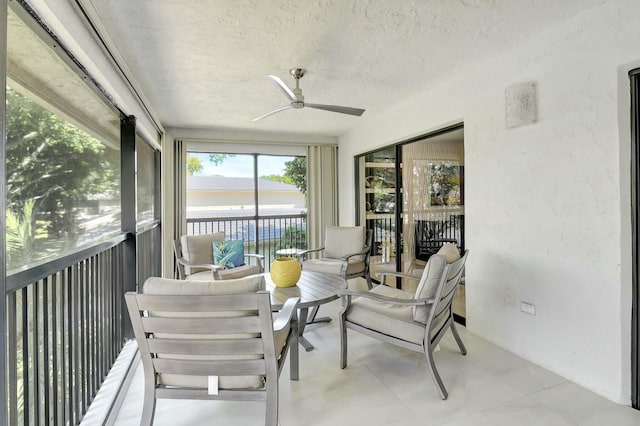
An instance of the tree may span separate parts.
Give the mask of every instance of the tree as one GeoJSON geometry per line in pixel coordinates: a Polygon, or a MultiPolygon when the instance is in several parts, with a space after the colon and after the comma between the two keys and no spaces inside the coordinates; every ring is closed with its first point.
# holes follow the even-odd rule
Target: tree
{"type": "Polygon", "coordinates": [[[209,154],[209,161],[213,163],[213,164],[217,166],[221,164],[227,158],[235,157],[235,154],[209,154]]]}
{"type": "Polygon", "coordinates": [[[36,244],[36,229],[33,218],[33,213],[34,201],[30,200],[25,202],[23,210],[19,215],[10,211],[6,211],[6,241],[7,259],[6,263],[8,269],[21,264],[21,259],[30,259],[34,257],[36,244]]]}
{"type": "Polygon", "coordinates": [[[187,156],[187,174],[190,176],[202,172],[203,168],[203,166],[199,158],[191,156],[187,156]]]}
{"type": "Polygon", "coordinates": [[[307,189],[307,164],[306,157],[297,157],[291,161],[285,162],[285,177],[289,178],[292,184],[294,184],[302,193],[306,195],[307,189]]]}
{"type": "Polygon", "coordinates": [[[307,241],[306,230],[303,226],[293,225],[286,228],[282,237],[279,242],[277,247],[278,249],[289,248],[293,248],[306,249],[307,245],[307,241]]]}
{"type": "Polygon", "coordinates": [[[29,221],[24,212],[30,210],[35,225],[51,239],[62,237],[67,241],[74,239],[79,233],[77,209],[88,205],[87,200],[100,194],[115,193],[119,192],[120,168],[120,155],[118,150],[109,148],[100,141],[57,116],[31,100],[7,87],[7,146],[6,150],[7,194],[7,209],[17,218],[29,221]]]}
{"type": "Polygon", "coordinates": [[[293,182],[289,176],[271,175],[264,175],[259,177],[262,179],[268,180],[272,181],[277,182],[280,182],[289,184],[293,184],[293,182]]]}

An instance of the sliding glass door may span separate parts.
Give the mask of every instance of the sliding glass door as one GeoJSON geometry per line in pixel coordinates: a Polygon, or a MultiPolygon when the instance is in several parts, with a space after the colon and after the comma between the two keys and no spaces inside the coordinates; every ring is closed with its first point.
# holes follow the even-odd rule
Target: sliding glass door
{"type": "Polygon", "coordinates": [[[245,244],[245,250],[265,255],[266,268],[281,251],[287,249],[303,249],[307,247],[306,230],[306,157],[272,155],[189,152],[187,156],[186,214],[188,234],[200,234],[224,231],[227,239],[243,239],[245,244]]]}
{"type": "MultiPolygon", "coordinates": [[[[371,269],[374,280],[378,272],[397,271],[420,277],[430,257],[438,251],[443,244],[450,243],[456,244],[460,250],[465,250],[464,225],[464,138],[462,125],[430,135],[426,135],[356,157],[356,172],[358,208],[357,222],[374,231],[374,243],[371,255],[371,269]]],[[[465,317],[464,300],[464,286],[461,286],[458,303],[454,303],[454,312],[459,321],[464,322],[465,317]]],[[[416,287],[416,281],[406,279],[384,283],[413,292],[416,287]]]]}

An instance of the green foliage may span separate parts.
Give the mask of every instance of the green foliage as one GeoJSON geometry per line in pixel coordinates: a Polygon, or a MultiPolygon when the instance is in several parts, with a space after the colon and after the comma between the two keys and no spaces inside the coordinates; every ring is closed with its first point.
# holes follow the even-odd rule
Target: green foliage
{"type": "Polygon", "coordinates": [[[285,163],[285,177],[291,180],[291,183],[297,187],[302,193],[306,195],[307,191],[307,161],[306,157],[297,157],[293,160],[285,163]]]}
{"type": "Polygon", "coordinates": [[[291,248],[295,248],[304,249],[307,247],[307,237],[305,228],[294,225],[286,228],[282,237],[278,244],[277,249],[291,248]]]}
{"type": "Polygon", "coordinates": [[[36,229],[33,216],[34,200],[29,200],[24,203],[23,211],[18,214],[12,212],[8,210],[6,213],[6,237],[7,259],[7,265],[13,265],[18,264],[21,258],[31,259],[33,257],[36,237],[36,229]]]}
{"type": "Polygon", "coordinates": [[[270,175],[263,175],[265,176],[260,176],[261,179],[263,179],[276,182],[280,182],[290,184],[294,184],[290,176],[270,175]]]}
{"type": "Polygon", "coordinates": [[[108,148],[97,139],[60,118],[24,96],[7,87],[7,147],[6,151],[7,195],[7,209],[15,218],[23,216],[28,202],[32,202],[30,219],[24,216],[24,220],[41,221],[50,239],[61,237],[70,240],[79,233],[76,209],[85,206],[88,199],[99,194],[112,193],[119,191],[120,167],[119,151],[108,148]]]}
{"type": "Polygon", "coordinates": [[[235,154],[209,154],[209,161],[213,163],[213,164],[217,166],[223,163],[223,161],[227,158],[235,157],[235,154]]]}
{"type": "Polygon", "coordinates": [[[203,166],[199,158],[191,156],[187,156],[187,174],[190,176],[199,173],[203,171],[203,166]]]}

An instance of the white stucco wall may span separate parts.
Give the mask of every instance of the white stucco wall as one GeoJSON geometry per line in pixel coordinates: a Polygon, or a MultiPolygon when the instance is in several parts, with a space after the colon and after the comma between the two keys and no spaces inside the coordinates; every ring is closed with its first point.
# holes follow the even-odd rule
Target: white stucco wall
{"type": "MultiPolygon", "coordinates": [[[[466,243],[470,251],[467,269],[467,329],[610,399],[628,405],[630,400],[630,320],[631,302],[630,263],[629,152],[628,121],[618,116],[629,112],[627,72],[640,57],[640,3],[636,0],[611,0],[529,40],[515,50],[494,58],[428,92],[418,94],[388,111],[367,111],[358,128],[340,138],[339,174],[342,182],[353,178],[354,155],[464,120],[465,132],[465,175],[466,243]],[[504,90],[511,84],[534,80],[538,91],[538,123],[513,129],[505,127],[504,90]],[[520,312],[520,300],[536,305],[536,317],[520,312]]],[[[340,224],[354,223],[354,185],[340,185],[340,224]]]]}
{"type": "MultiPolygon", "coordinates": [[[[255,200],[253,191],[228,190],[187,190],[187,209],[194,208],[202,209],[207,208],[214,210],[224,209],[253,208],[255,200]]],[[[298,191],[279,191],[271,190],[269,191],[259,191],[259,207],[266,209],[274,208],[283,209],[303,209],[305,205],[304,195],[298,191]]]]}

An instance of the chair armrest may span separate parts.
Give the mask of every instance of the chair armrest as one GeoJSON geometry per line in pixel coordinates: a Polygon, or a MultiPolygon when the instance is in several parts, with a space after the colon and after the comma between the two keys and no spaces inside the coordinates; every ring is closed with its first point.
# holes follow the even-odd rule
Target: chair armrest
{"type": "Polygon", "coordinates": [[[290,298],[286,300],[282,308],[278,314],[276,319],[273,324],[274,329],[274,333],[277,334],[283,330],[293,320],[297,320],[297,308],[299,303],[300,297],[296,297],[294,298],[290,298]]]}
{"type": "Polygon", "coordinates": [[[303,250],[297,253],[297,256],[302,259],[302,258],[310,253],[319,252],[325,249],[324,247],[320,247],[320,248],[311,249],[303,250]]]}
{"type": "Polygon", "coordinates": [[[183,258],[177,258],[177,262],[185,266],[189,267],[202,268],[209,269],[213,271],[224,269],[222,266],[213,264],[194,264],[187,261],[183,258]]]}
{"type": "Polygon", "coordinates": [[[390,304],[408,306],[416,306],[433,304],[435,298],[407,299],[400,299],[386,296],[370,292],[366,292],[349,290],[342,290],[338,291],[338,295],[342,297],[346,297],[350,299],[353,296],[363,297],[374,300],[380,302],[390,304]]]}
{"type": "Polygon", "coordinates": [[[404,278],[405,279],[409,279],[413,280],[418,281],[422,278],[420,277],[416,277],[416,276],[404,273],[396,272],[379,272],[375,274],[383,279],[387,276],[404,278]]]}
{"type": "Polygon", "coordinates": [[[255,259],[257,265],[263,272],[263,265],[264,255],[251,253],[245,253],[244,256],[246,258],[251,258],[255,259]]]}
{"type": "Polygon", "coordinates": [[[342,257],[341,259],[346,260],[348,261],[351,257],[358,256],[366,255],[369,250],[369,248],[367,247],[362,250],[358,252],[350,254],[347,255],[342,257]]]}

